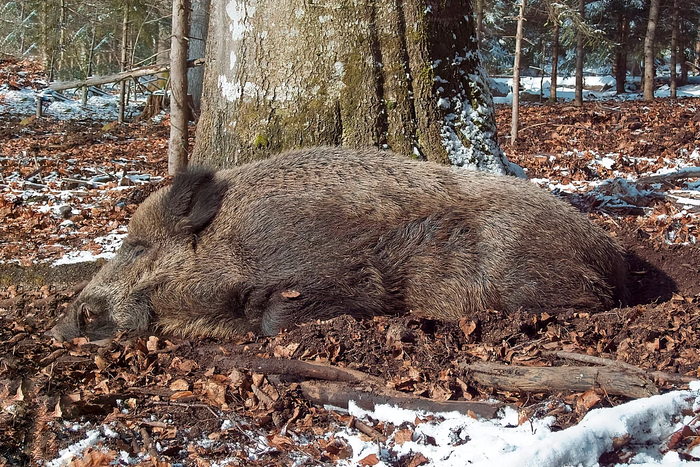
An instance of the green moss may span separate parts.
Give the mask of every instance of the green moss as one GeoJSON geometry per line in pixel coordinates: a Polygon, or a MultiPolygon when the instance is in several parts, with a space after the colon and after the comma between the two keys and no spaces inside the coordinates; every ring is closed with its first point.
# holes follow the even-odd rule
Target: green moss
{"type": "Polygon", "coordinates": [[[395,109],[397,106],[397,102],[394,100],[390,100],[386,102],[386,106],[387,110],[391,111],[395,109]]]}
{"type": "Polygon", "coordinates": [[[269,142],[268,137],[262,134],[257,134],[254,140],[253,145],[256,149],[260,149],[268,146],[269,142]]]}

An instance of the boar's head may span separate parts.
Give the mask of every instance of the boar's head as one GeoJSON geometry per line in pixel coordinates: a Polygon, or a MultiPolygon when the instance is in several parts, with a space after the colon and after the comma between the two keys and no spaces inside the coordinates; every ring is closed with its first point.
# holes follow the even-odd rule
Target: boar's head
{"type": "Polygon", "coordinates": [[[69,340],[79,336],[85,336],[93,340],[106,338],[121,330],[146,330],[153,319],[154,309],[152,297],[170,281],[186,272],[188,263],[192,261],[198,236],[211,222],[218,212],[226,190],[226,183],[216,179],[213,171],[196,167],[176,177],[172,186],[161,189],[152,195],[138,208],[130,222],[128,235],[114,258],[101,269],[70,306],[66,314],[48,334],[60,341],[69,340]]]}

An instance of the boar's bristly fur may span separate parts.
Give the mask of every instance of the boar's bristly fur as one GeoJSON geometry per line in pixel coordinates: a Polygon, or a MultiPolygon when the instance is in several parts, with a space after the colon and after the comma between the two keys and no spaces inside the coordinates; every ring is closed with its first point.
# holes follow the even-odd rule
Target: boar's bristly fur
{"type": "Polygon", "coordinates": [[[567,204],[525,181],[409,160],[382,151],[318,148],[288,153],[230,170],[215,172],[196,167],[177,177],[172,186],[154,193],[135,212],[122,248],[79,295],[67,315],[51,332],[59,340],[84,335],[98,339],[119,330],[144,330],[153,324],[168,332],[186,336],[226,337],[248,331],[271,334],[307,320],[326,319],[345,313],[360,317],[411,311],[438,319],[458,319],[488,308],[508,311],[570,308],[601,309],[617,305],[624,297],[626,268],[622,251],[610,237],[567,204]]]}

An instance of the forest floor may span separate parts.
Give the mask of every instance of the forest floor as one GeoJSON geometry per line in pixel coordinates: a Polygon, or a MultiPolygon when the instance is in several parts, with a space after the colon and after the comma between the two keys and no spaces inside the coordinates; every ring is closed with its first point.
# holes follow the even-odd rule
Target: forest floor
{"type": "MultiPolygon", "coordinates": [[[[489,451],[445,460],[455,449],[477,443],[479,434],[459,431],[478,415],[471,413],[444,440],[428,431],[450,417],[424,414],[393,421],[356,417],[334,407],[313,405],[305,394],[302,375],[246,370],[225,364],[228,357],[311,362],[337,368],[360,371],[409,396],[441,401],[488,401],[507,405],[516,418],[492,422],[505,440],[538,430],[556,432],[576,425],[594,408],[619,406],[631,399],[599,390],[524,392],[497,389],[478,380],[468,366],[476,362],[498,362],[530,368],[561,367],[568,362],[558,352],[571,352],[628,363],[647,370],[700,377],[700,263],[697,182],[679,179],[641,185],[633,183],[644,176],[695,167],[700,164],[700,98],[673,102],[592,102],[579,109],[569,105],[526,105],[522,110],[520,140],[513,146],[502,140],[510,159],[524,167],[533,181],[574,203],[626,247],[631,266],[631,305],[597,314],[565,311],[527,315],[486,311],[455,324],[407,316],[356,320],[348,317],[304,324],[273,337],[242,336],[237,341],[193,341],[161,336],[122,336],[101,345],[80,340],[60,345],[44,335],[77,292],[79,277],[54,281],[44,271],[83,258],[108,257],[140,201],[166,182],[167,122],[118,125],[103,122],[38,120],[0,112],[0,282],[0,465],[199,465],[456,465],[488,459],[489,451]]],[[[599,465],[625,463],[643,454],[657,460],[671,454],[680,461],[700,458],[697,416],[651,447],[630,434],[596,455],[599,465]]],[[[686,386],[658,377],[652,382],[662,393],[686,386]]],[[[509,127],[510,108],[496,109],[501,134],[509,127]]]]}

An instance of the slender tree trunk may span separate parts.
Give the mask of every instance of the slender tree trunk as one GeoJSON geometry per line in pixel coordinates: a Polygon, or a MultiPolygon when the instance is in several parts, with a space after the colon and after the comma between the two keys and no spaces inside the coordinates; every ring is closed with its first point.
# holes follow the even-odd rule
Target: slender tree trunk
{"type": "Polygon", "coordinates": [[[688,65],[689,59],[686,48],[690,41],[687,36],[688,36],[687,32],[683,30],[683,26],[680,20],[680,13],[679,15],[678,38],[678,47],[677,56],[680,63],[680,78],[679,82],[680,86],[684,86],[688,84],[688,65]]]}
{"type": "Polygon", "coordinates": [[[484,10],[484,0],[476,0],[476,33],[477,41],[480,47],[483,37],[483,32],[484,10]]]}
{"type": "Polygon", "coordinates": [[[22,0],[20,10],[20,23],[19,25],[20,29],[19,52],[20,59],[24,54],[25,32],[25,27],[24,23],[25,17],[25,0],[22,0]]]}
{"type": "MultiPolygon", "coordinates": [[[[209,21],[209,0],[192,0],[192,11],[190,21],[190,37],[188,58],[192,60],[204,57],[205,53],[209,21]]],[[[204,67],[195,67],[188,70],[188,94],[191,95],[195,114],[198,115],[200,111],[204,76],[204,67]]]]}
{"type": "Polygon", "coordinates": [[[558,68],[559,46],[560,23],[556,20],[554,23],[552,46],[551,76],[550,94],[549,101],[555,103],[556,103],[557,99],[557,78],[558,68]]]}
{"type": "Polygon", "coordinates": [[[672,28],[671,48],[670,67],[670,96],[673,100],[677,98],[677,70],[676,70],[678,59],[678,30],[679,8],[678,0],[674,0],[673,5],[672,28]]]}
{"type": "Polygon", "coordinates": [[[617,94],[622,94],[626,92],[625,87],[627,68],[627,55],[630,23],[627,14],[623,12],[620,16],[619,23],[619,44],[617,48],[615,72],[616,82],[616,88],[617,94]]]}
{"type": "Polygon", "coordinates": [[[48,1],[43,1],[39,4],[41,5],[40,10],[41,23],[40,28],[40,36],[42,60],[42,66],[48,73],[48,78],[49,82],[53,81],[53,70],[51,58],[53,54],[51,50],[51,44],[48,33],[49,29],[48,1]]]}
{"type": "Polygon", "coordinates": [[[66,39],[66,0],[60,0],[59,11],[59,42],[58,46],[59,52],[58,63],[56,72],[60,80],[65,55],[66,39]]]}
{"type": "MultiPolygon", "coordinates": [[[[576,61],[575,84],[575,93],[574,106],[583,106],[583,84],[584,40],[584,33],[581,28],[577,31],[576,44],[576,61]]],[[[585,0],[579,0],[579,12],[582,22],[585,21],[585,0]]]]}
{"type": "Polygon", "coordinates": [[[174,175],[184,170],[188,162],[188,130],[187,77],[188,22],[190,9],[189,0],[174,0],[173,5],[171,50],[170,54],[171,70],[171,89],[172,93],[171,106],[170,137],[168,159],[168,168],[169,174],[174,175]]]}
{"type": "Polygon", "coordinates": [[[660,0],[651,0],[650,10],[647,30],[644,45],[644,59],[645,63],[644,72],[644,77],[643,100],[651,102],[654,98],[654,78],[655,73],[654,60],[655,56],[654,51],[655,35],[659,14],[660,0]]]}
{"type": "Polygon", "coordinates": [[[678,34],[680,35],[679,46],[679,51],[681,63],[681,67],[680,85],[684,86],[688,84],[688,66],[687,62],[689,59],[686,52],[683,42],[683,38],[682,34],[678,34]]]}
{"type": "Polygon", "coordinates": [[[518,131],[519,107],[520,64],[522,49],[523,28],[524,18],[524,13],[526,6],[526,0],[522,0],[519,7],[519,13],[516,34],[516,46],[514,58],[513,74],[512,107],[511,134],[511,145],[516,143],[518,131]]]}
{"type": "MultiPolygon", "coordinates": [[[[89,48],[88,55],[86,70],[85,79],[88,79],[92,75],[93,61],[96,38],[96,24],[98,16],[96,6],[91,29],[91,39],[89,48]]],[[[88,92],[88,86],[84,86],[82,92],[82,104],[85,105],[87,104],[88,92]]]]}
{"type": "MultiPolygon", "coordinates": [[[[129,2],[125,2],[124,6],[122,28],[122,35],[121,54],[120,67],[121,71],[125,71],[127,68],[128,46],[128,32],[129,10],[129,2]]],[[[126,80],[122,80],[120,83],[119,108],[118,113],[118,123],[124,123],[125,117],[126,80]]]]}

